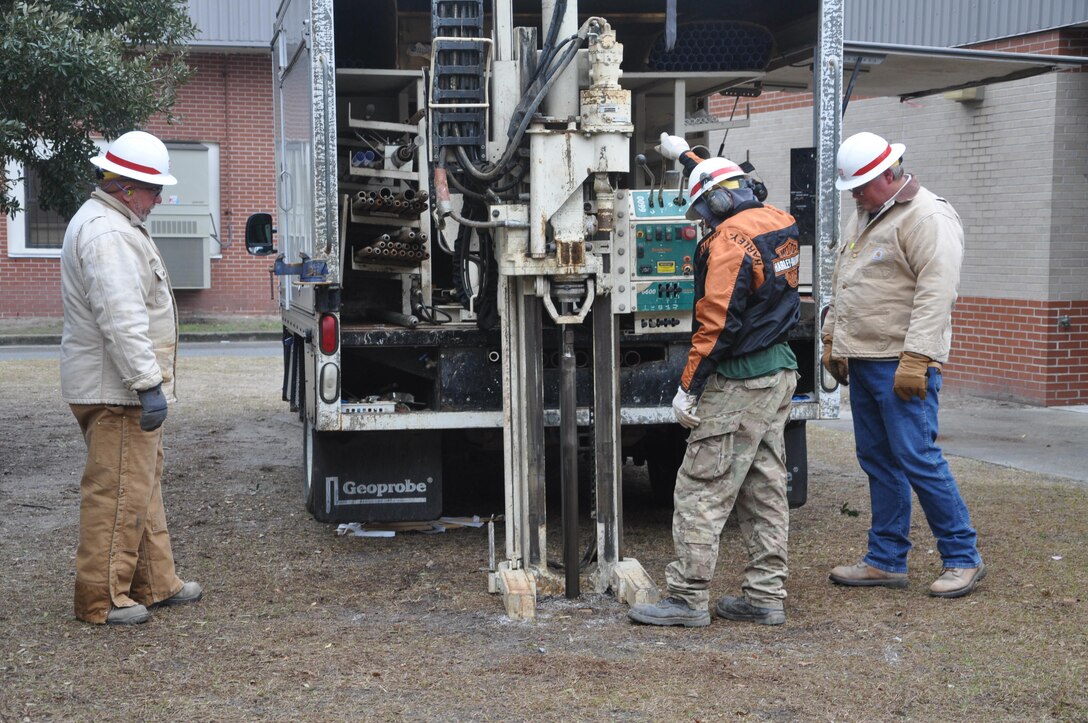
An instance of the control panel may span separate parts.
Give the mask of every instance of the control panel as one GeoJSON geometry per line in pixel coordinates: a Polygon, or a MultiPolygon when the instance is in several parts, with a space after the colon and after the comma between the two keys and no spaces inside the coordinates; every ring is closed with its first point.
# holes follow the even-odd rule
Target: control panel
{"type": "Polygon", "coordinates": [[[666,196],[656,191],[635,190],[617,192],[617,210],[623,209],[622,215],[617,212],[617,260],[613,298],[614,312],[635,314],[635,333],[689,332],[691,328],[691,312],[694,300],[693,260],[699,237],[699,224],[687,220],[684,215],[686,207],[674,204],[671,193],[666,196]]]}

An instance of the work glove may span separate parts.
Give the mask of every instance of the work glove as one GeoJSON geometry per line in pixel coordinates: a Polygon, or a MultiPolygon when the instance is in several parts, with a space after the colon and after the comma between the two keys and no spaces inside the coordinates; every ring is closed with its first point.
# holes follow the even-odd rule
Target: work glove
{"type": "Polygon", "coordinates": [[[848,362],[844,359],[832,357],[832,345],[830,341],[825,341],[823,346],[822,365],[838,383],[844,386],[848,386],[848,362]]]}
{"type": "Polygon", "coordinates": [[[694,412],[698,404],[698,397],[687,392],[682,387],[678,387],[678,391],[673,400],[672,404],[675,418],[680,425],[687,429],[693,429],[699,425],[701,420],[694,412]]]}
{"type": "Polygon", "coordinates": [[[916,396],[922,400],[926,400],[927,380],[927,370],[931,360],[926,356],[912,352],[905,351],[900,354],[900,360],[894,376],[893,385],[893,391],[902,401],[909,401],[916,396]]]}
{"type": "Polygon", "coordinates": [[[663,132],[660,137],[660,144],[654,148],[665,158],[669,160],[677,160],[684,153],[690,150],[690,146],[684,138],[677,136],[673,136],[663,132]]]}
{"type": "Polygon", "coordinates": [[[164,422],[167,416],[167,403],[161,383],[151,388],[137,391],[142,408],[140,423],[141,430],[148,432],[158,429],[164,422]]]}

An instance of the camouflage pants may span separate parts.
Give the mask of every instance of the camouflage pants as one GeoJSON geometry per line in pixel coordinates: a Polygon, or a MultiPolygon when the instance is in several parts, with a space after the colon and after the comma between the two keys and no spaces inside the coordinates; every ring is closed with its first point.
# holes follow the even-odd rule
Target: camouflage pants
{"type": "Polygon", "coordinates": [[[782,609],[786,595],[788,519],[784,433],[797,378],[793,370],[782,370],[777,373],[753,379],[735,380],[713,374],[699,401],[697,412],[702,422],[690,433],[685,458],[678,473],[674,497],[673,535],[677,559],[666,567],[668,594],[682,599],[697,609],[709,608],[709,586],[717,561],[721,533],[730,511],[735,507],[748,559],[742,589],[748,602],[759,607],[782,609]]]}

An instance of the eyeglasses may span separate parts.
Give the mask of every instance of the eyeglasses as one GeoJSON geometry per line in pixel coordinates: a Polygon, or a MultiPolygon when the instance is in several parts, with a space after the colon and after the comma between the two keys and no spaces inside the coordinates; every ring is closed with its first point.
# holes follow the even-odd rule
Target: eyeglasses
{"type": "Polygon", "coordinates": [[[851,194],[855,198],[865,193],[865,191],[869,188],[871,181],[849,190],[851,194]]]}
{"type": "Polygon", "coordinates": [[[129,187],[133,190],[143,190],[150,191],[153,196],[160,196],[164,187],[163,185],[147,185],[133,184],[129,187]]]}

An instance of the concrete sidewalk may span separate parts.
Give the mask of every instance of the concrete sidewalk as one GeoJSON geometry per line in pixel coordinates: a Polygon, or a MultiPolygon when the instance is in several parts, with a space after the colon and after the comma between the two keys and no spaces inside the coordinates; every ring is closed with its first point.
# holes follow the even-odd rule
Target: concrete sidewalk
{"type": "MultiPolygon", "coordinates": [[[[946,388],[941,395],[938,444],[947,454],[980,460],[1017,469],[1064,477],[1088,483],[1088,405],[1045,408],[950,393],[946,388]]],[[[839,420],[818,421],[813,424],[852,433],[852,420],[848,401],[843,404],[839,420]]]]}

